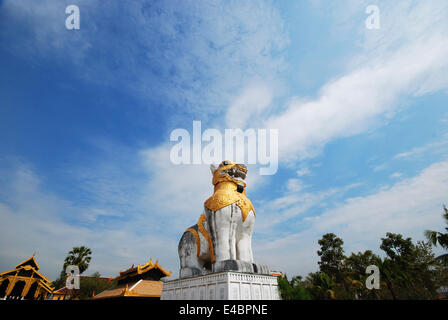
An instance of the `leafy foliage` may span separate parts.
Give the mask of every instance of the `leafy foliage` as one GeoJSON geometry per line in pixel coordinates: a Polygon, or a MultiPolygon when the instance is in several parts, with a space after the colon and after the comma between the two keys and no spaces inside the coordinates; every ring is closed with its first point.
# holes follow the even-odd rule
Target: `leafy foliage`
{"type": "Polygon", "coordinates": [[[101,278],[99,273],[97,272],[88,277],[80,277],[80,290],[79,295],[80,299],[89,299],[95,294],[97,294],[115,285],[117,281],[112,281],[107,279],[101,278]]]}
{"type": "Polygon", "coordinates": [[[289,282],[286,276],[284,278],[280,277],[278,279],[278,284],[280,289],[281,295],[283,300],[309,300],[313,297],[307,289],[306,289],[304,284],[300,276],[294,277],[289,282]]]}
{"type": "Polygon", "coordinates": [[[70,265],[74,265],[78,266],[80,274],[87,270],[91,259],[92,250],[84,246],[79,247],[73,247],[71,251],[69,251],[67,256],[64,261],[63,267],[60,274],[59,278],[53,281],[53,286],[57,289],[61,288],[65,286],[66,278],[66,267],[70,265]]]}
{"type": "Polygon", "coordinates": [[[307,277],[308,290],[310,291],[314,299],[324,300],[335,299],[335,283],[331,277],[324,272],[320,272],[310,273],[307,277]]]}
{"type": "MultiPolygon", "coordinates": [[[[445,229],[446,232],[444,233],[439,232],[430,230],[426,230],[425,232],[425,236],[427,239],[429,241],[435,246],[439,245],[446,250],[448,250],[448,208],[445,206],[443,207],[444,211],[443,218],[447,226],[445,229]]],[[[448,266],[448,253],[438,256],[437,259],[440,260],[444,265],[448,266]]]]}
{"type": "Polygon", "coordinates": [[[319,265],[320,271],[309,274],[303,282],[300,277],[294,277],[290,282],[286,277],[279,280],[279,288],[283,299],[294,299],[301,300],[310,298],[319,300],[336,299],[433,299],[439,297],[438,288],[448,285],[448,268],[437,259],[432,251],[432,243],[420,241],[414,243],[411,238],[405,238],[400,234],[388,233],[381,240],[380,248],[386,255],[382,258],[369,249],[363,252],[353,253],[348,257],[344,256],[343,240],[332,233],[327,233],[318,241],[321,249],[317,252],[320,257],[319,265]],[[369,265],[376,265],[380,271],[380,289],[367,290],[366,281],[370,275],[365,273],[369,265]]]}
{"type": "Polygon", "coordinates": [[[318,242],[321,247],[322,248],[316,252],[322,258],[319,262],[320,271],[327,274],[329,276],[335,278],[340,279],[343,263],[344,258],[345,260],[344,251],[342,247],[343,243],[342,239],[338,238],[335,234],[330,233],[323,235],[322,239],[318,241],[318,242]]]}
{"type": "Polygon", "coordinates": [[[88,267],[91,260],[90,256],[92,253],[91,249],[88,248],[84,246],[79,246],[81,247],[73,247],[73,248],[68,254],[64,262],[63,269],[65,270],[67,266],[71,265],[75,265],[78,266],[80,274],[82,274],[88,267]]]}

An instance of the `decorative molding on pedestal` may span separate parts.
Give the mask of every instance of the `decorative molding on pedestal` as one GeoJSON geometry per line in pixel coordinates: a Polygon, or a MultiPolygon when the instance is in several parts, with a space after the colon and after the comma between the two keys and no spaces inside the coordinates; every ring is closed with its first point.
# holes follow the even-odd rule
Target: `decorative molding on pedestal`
{"type": "Polygon", "coordinates": [[[228,271],[224,272],[214,273],[195,277],[178,279],[165,282],[163,285],[161,300],[280,300],[276,276],[245,273],[228,271]]]}

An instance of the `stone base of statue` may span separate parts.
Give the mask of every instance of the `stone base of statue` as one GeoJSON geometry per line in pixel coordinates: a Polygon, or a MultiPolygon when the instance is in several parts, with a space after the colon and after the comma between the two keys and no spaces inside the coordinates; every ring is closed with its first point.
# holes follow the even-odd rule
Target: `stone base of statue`
{"type": "Polygon", "coordinates": [[[184,278],[168,281],[163,284],[161,300],[280,300],[280,298],[277,281],[277,277],[272,275],[229,271],[224,271],[194,277],[184,278]]]}

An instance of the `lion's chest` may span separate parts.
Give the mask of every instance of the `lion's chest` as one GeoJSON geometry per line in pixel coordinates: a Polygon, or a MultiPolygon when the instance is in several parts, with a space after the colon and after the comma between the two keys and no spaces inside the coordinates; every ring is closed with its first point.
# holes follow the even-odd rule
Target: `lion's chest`
{"type": "Polygon", "coordinates": [[[251,202],[244,194],[234,191],[218,190],[204,203],[205,207],[214,212],[215,212],[234,203],[236,203],[241,210],[242,214],[243,221],[245,220],[248,214],[252,210],[255,214],[255,211],[251,202]]]}

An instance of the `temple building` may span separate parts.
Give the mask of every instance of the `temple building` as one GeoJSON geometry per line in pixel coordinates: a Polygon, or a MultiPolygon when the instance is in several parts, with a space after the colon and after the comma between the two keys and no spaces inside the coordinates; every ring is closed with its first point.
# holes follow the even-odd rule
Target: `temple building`
{"type": "Polygon", "coordinates": [[[38,272],[40,268],[37,263],[34,256],[22,262],[15,266],[15,269],[0,273],[0,298],[5,299],[45,299],[47,295],[52,293],[53,289],[50,282],[47,277],[38,272]]]}
{"type": "Polygon", "coordinates": [[[139,299],[143,298],[150,299],[160,299],[163,285],[162,278],[171,276],[172,273],[165,271],[158,263],[158,259],[154,264],[151,257],[149,262],[143,265],[137,265],[137,267],[132,266],[132,267],[124,271],[120,271],[119,276],[114,279],[117,280],[117,286],[106,290],[93,297],[93,299],[139,299]]]}

